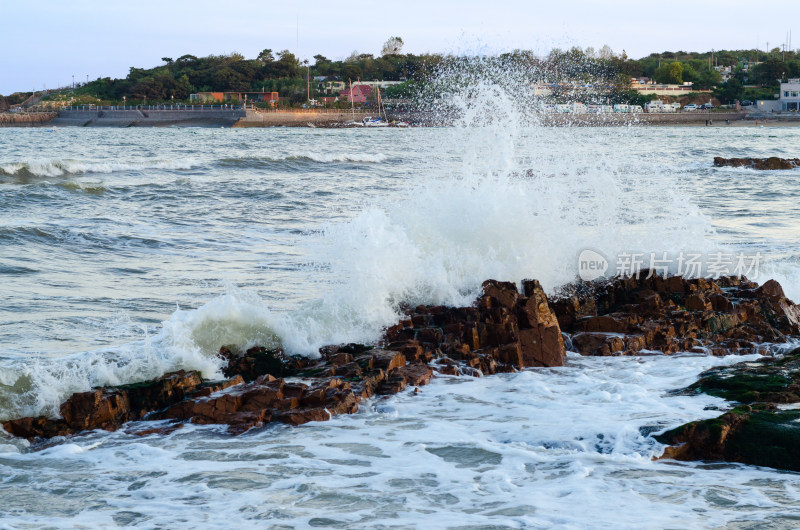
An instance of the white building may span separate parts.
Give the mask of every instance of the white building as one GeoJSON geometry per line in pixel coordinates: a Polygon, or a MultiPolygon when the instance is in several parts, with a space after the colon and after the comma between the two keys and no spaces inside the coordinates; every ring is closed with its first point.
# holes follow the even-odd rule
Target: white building
{"type": "Polygon", "coordinates": [[[780,105],[782,111],[800,111],[800,79],[795,78],[793,79],[788,79],[786,83],[781,83],[780,88],[780,105]]]}
{"type": "Polygon", "coordinates": [[[733,73],[731,66],[715,66],[714,68],[721,76],[722,82],[726,82],[732,77],[733,73]]]}

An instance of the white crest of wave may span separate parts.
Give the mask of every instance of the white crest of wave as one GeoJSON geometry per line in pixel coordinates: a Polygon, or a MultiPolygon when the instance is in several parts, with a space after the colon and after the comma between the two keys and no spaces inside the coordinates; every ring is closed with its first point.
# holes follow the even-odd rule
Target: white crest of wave
{"type": "Polygon", "coordinates": [[[39,359],[25,363],[15,363],[0,367],[0,420],[27,415],[58,415],[58,406],[73,393],[86,391],[94,387],[120,385],[156,378],[168,372],[183,369],[200,371],[203,377],[211,379],[221,378],[222,360],[216,355],[222,345],[238,345],[246,348],[255,344],[266,345],[276,344],[276,338],[270,330],[271,313],[256,295],[230,287],[225,295],[216,297],[198,309],[190,310],[177,309],[154,336],[113,348],[81,353],[56,359],[39,359]]]}
{"type": "Polygon", "coordinates": [[[67,175],[74,175],[90,173],[109,173],[125,171],[138,171],[150,169],[191,169],[196,164],[192,161],[187,159],[165,160],[146,160],[141,162],[129,161],[88,160],[66,159],[57,160],[33,160],[22,162],[16,162],[0,165],[0,175],[4,174],[11,176],[27,174],[37,177],[57,177],[67,175]]]}
{"type": "Polygon", "coordinates": [[[297,158],[306,158],[312,161],[325,163],[338,162],[355,162],[376,163],[385,162],[388,158],[384,153],[328,153],[314,152],[312,153],[298,154],[290,155],[288,159],[297,158]]]}

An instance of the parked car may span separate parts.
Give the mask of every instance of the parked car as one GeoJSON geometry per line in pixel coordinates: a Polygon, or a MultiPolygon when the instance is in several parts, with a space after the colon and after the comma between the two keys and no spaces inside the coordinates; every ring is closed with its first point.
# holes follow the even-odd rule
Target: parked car
{"type": "Polygon", "coordinates": [[[745,101],[740,102],[740,106],[752,106],[753,104],[753,102],[749,100],[745,100],[745,101]]]}
{"type": "Polygon", "coordinates": [[[706,110],[710,110],[714,108],[713,104],[709,103],[707,103],[700,106],[700,109],[706,110]]]}
{"type": "Polygon", "coordinates": [[[683,108],[684,111],[694,111],[698,109],[698,106],[695,104],[692,103],[685,105],[683,108]]]}

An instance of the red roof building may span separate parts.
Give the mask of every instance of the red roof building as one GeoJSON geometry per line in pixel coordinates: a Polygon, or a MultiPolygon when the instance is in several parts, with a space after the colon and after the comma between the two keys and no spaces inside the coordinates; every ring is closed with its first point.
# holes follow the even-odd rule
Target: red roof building
{"type": "Polygon", "coordinates": [[[366,103],[368,95],[374,90],[370,85],[356,85],[351,88],[347,88],[339,93],[339,97],[349,102],[351,101],[355,103],[366,103]]]}

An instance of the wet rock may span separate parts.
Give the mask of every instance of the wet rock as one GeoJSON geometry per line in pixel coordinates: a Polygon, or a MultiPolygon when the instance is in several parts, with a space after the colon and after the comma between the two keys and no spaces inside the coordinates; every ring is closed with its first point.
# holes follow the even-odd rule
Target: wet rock
{"type": "Polygon", "coordinates": [[[398,351],[379,349],[374,349],[369,352],[369,356],[373,359],[369,367],[381,369],[388,372],[406,365],[407,361],[404,355],[398,351]]]}
{"type": "Polygon", "coordinates": [[[746,167],[758,170],[781,170],[792,169],[800,167],[800,159],[796,158],[792,159],[783,159],[778,157],[760,158],[731,158],[727,159],[722,157],[714,157],[714,166],[719,167],[746,167]]]}
{"type": "Polygon", "coordinates": [[[786,298],[780,285],[772,279],[760,287],[744,279],[725,277],[714,280],[702,278],[689,280],[676,276],[663,278],[644,271],[639,278],[617,278],[595,282],[582,282],[566,287],[550,305],[573,348],[584,355],[636,354],[643,351],[670,354],[702,347],[716,355],[755,352],[758,344],[766,342],[785,342],[788,336],[800,334],[800,308],[786,298]]]}
{"type": "Polygon", "coordinates": [[[227,366],[223,369],[223,373],[226,377],[241,376],[247,381],[252,381],[263,375],[271,375],[275,377],[285,377],[296,373],[305,363],[288,359],[281,349],[270,349],[262,347],[254,347],[249,349],[243,354],[239,355],[232,348],[222,347],[218,355],[227,361],[227,366]]]}
{"type": "Polygon", "coordinates": [[[690,423],[655,437],[662,443],[671,444],[662,457],[680,460],[721,460],[795,471],[800,471],[800,410],[780,410],[769,404],[758,404],[753,406],[745,405],[736,408],[717,418],[690,423]]]}
{"type": "Polygon", "coordinates": [[[787,355],[777,358],[769,357],[753,362],[740,363],[735,365],[715,368],[702,373],[698,381],[687,388],[677,393],[684,394],[704,393],[745,404],[762,403],[772,403],[787,404],[800,402],[800,347],[787,355]]]}
{"type": "Polygon", "coordinates": [[[22,418],[6,422],[2,425],[6,431],[14,435],[30,439],[69,435],[80,431],[97,429],[116,430],[126,422],[142,419],[149,414],[184,399],[188,393],[198,388],[203,383],[197,371],[180,371],[167,374],[155,380],[129,385],[99,389],[74,394],[60,406],[60,418],[22,418]]]}
{"type": "Polygon", "coordinates": [[[655,438],[669,446],[662,457],[683,460],[721,460],[800,471],[800,409],[781,410],[781,405],[800,403],[800,348],[782,356],[763,358],[755,362],[740,363],[732,366],[720,367],[704,372],[696,383],[675,393],[684,394],[705,393],[743,404],[714,419],[692,422],[675,428],[655,438]]]}

